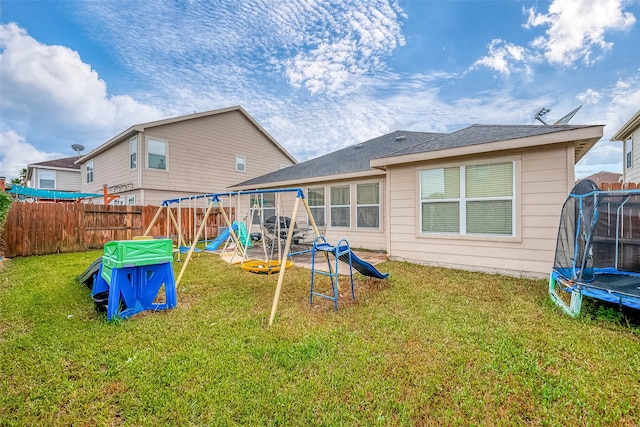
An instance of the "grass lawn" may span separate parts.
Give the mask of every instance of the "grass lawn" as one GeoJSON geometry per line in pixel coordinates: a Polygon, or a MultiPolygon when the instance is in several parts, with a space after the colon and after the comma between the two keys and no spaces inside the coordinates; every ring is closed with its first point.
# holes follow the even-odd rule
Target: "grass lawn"
{"type": "Polygon", "coordinates": [[[205,253],[193,259],[178,290],[178,306],[175,310],[140,314],[126,320],[110,322],[95,312],[89,290],[73,280],[101,253],[94,252],[15,259],[4,263],[0,271],[0,426],[75,425],[129,425],[133,426],[196,425],[608,425],[634,426],[640,422],[640,325],[637,312],[624,312],[602,304],[585,302],[583,317],[571,319],[553,306],[546,293],[547,282],[389,262],[378,266],[390,274],[389,282],[357,278],[356,301],[351,302],[345,285],[339,313],[334,312],[330,301],[318,299],[311,307],[308,302],[310,270],[299,268],[288,269],[274,326],[267,326],[277,276],[253,275],[205,253]]]}

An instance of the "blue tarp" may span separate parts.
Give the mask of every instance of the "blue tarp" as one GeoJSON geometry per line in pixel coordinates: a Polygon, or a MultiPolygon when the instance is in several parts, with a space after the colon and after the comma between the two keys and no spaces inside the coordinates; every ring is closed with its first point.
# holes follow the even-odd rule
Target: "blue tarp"
{"type": "Polygon", "coordinates": [[[11,189],[6,192],[17,196],[28,197],[39,199],[62,200],[73,200],[98,197],[103,197],[103,194],[95,193],[85,193],[49,190],[29,188],[14,184],[11,189]]]}

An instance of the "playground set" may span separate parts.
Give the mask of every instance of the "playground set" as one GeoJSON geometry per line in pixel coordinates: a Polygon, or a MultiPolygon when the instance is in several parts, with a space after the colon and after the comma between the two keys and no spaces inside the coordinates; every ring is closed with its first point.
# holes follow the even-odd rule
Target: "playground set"
{"type": "Polygon", "coordinates": [[[200,195],[165,200],[159,208],[144,234],[131,241],[113,241],[105,244],[104,256],[93,263],[78,279],[90,287],[97,308],[106,311],[108,319],[125,318],[145,310],[162,310],[177,306],[176,290],[194,254],[202,252],[216,252],[230,264],[240,264],[243,269],[252,273],[277,274],[278,278],[268,325],[273,325],[286,270],[294,264],[289,258],[310,252],[312,260],[310,292],[310,304],[315,296],[334,301],[334,310],[338,310],[339,283],[339,261],[348,264],[351,284],[351,296],[355,299],[353,269],[366,276],[382,279],[388,279],[388,273],[381,273],[371,264],[357,257],[344,238],[336,245],[330,245],[320,233],[301,188],[285,188],[281,189],[245,191],[200,195]],[[188,245],[184,239],[181,218],[173,215],[171,208],[186,201],[190,205],[199,200],[206,201],[207,207],[200,225],[196,227],[195,208],[193,218],[194,236],[188,245]],[[275,194],[279,202],[282,195],[295,194],[295,199],[290,217],[286,217],[276,210],[276,215],[263,221],[260,203],[256,203],[256,195],[275,194]],[[242,221],[232,221],[226,208],[228,199],[230,208],[234,198],[238,207],[242,196],[249,196],[250,206],[247,225],[242,221]],[[211,241],[203,232],[206,228],[207,220],[214,208],[218,208],[226,226],[211,241]],[[167,235],[162,238],[154,238],[148,234],[164,210],[167,223],[167,235]],[[292,241],[301,240],[308,231],[314,234],[309,248],[296,252],[292,252],[292,241]],[[328,276],[330,280],[330,293],[324,294],[314,290],[316,275],[328,276]],[[305,209],[310,225],[309,229],[299,230],[295,224],[301,202],[305,209]],[[248,248],[258,240],[262,241],[264,259],[248,259],[248,248]],[[180,270],[175,280],[173,270],[174,252],[178,255],[186,254],[180,270]],[[328,272],[316,267],[316,256],[319,252],[323,254],[328,272]],[[251,233],[254,217],[258,219],[261,233],[251,233]],[[177,236],[177,248],[173,247],[170,223],[174,226],[177,236]],[[166,302],[157,302],[163,291],[166,302]]]}
{"type": "Polygon", "coordinates": [[[595,183],[589,180],[583,180],[574,187],[564,204],[558,235],[554,264],[549,283],[549,293],[554,303],[570,316],[575,317],[580,314],[583,296],[589,297],[640,310],[640,190],[601,191],[595,183]]]}

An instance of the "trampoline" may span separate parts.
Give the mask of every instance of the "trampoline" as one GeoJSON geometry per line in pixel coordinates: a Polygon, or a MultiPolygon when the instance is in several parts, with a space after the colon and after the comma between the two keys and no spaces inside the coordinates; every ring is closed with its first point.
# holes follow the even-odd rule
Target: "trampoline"
{"type": "Polygon", "coordinates": [[[574,187],[564,204],[559,229],[554,264],[549,283],[549,293],[553,301],[568,314],[574,317],[580,314],[583,295],[640,310],[640,190],[602,191],[591,180],[583,180],[574,187]]]}

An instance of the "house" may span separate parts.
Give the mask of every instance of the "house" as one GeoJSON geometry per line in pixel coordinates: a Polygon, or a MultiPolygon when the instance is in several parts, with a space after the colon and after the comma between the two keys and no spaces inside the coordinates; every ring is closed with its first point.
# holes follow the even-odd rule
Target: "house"
{"type": "MultiPolygon", "coordinates": [[[[384,191],[386,183],[386,171],[371,167],[370,162],[372,158],[380,157],[425,141],[429,141],[444,135],[439,133],[397,131],[392,133],[327,154],[241,183],[231,187],[232,190],[247,190],[271,188],[305,187],[307,199],[316,224],[329,240],[333,240],[348,237],[351,246],[379,250],[387,250],[387,240],[386,235],[388,228],[383,210],[384,191]]],[[[269,208],[276,204],[272,194],[265,194],[262,201],[263,221],[276,212],[269,208]]]]}
{"type": "Polygon", "coordinates": [[[623,141],[623,183],[640,183],[640,109],[614,134],[610,141],[623,141]]]}
{"type": "Polygon", "coordinates": [[[121,204],[160,205],[163,200],[199,194],[225,192],[229,185],[295,164],[296,160],[274,139],[240,106],[221,109],[134,125],[96,148],[78,160],[82,176],[82,191],[89,193],[102,192],[103,186],[107,186],[109,193],[119,195],[121,204]]]}
{"type": "Polygon", "coordinates": [[[25,178],[27,187],[35,189],[66,191],[80,191],[81,187],[81,168],[76,162],[81,156],[74,156],[63,158],[40,162],[27,165],[27,173],[25,178]]]}
{"type": "Polygon", "coordinates": [[[605,171],[601,171],[591,175],[582,179],[587,179],[593,182],[601,188],[602,188],[601,184],[617,184],[622,182],[622,174],[613,172],[605,171]]]}
{"type": "Polygon", "coordinates": [[[314,220],[325,226],[328,242],[346,238],[353,247],[387,251],[391,259],[457,268],[519,275],[544,276],[551,272],[562,205],[575,182],[574,166],[602,136],[604,126],[474,125],[449,134],[398,131],[232,186],[236,190],[244,190],[297,186],[304,187],[314,220]]]}

